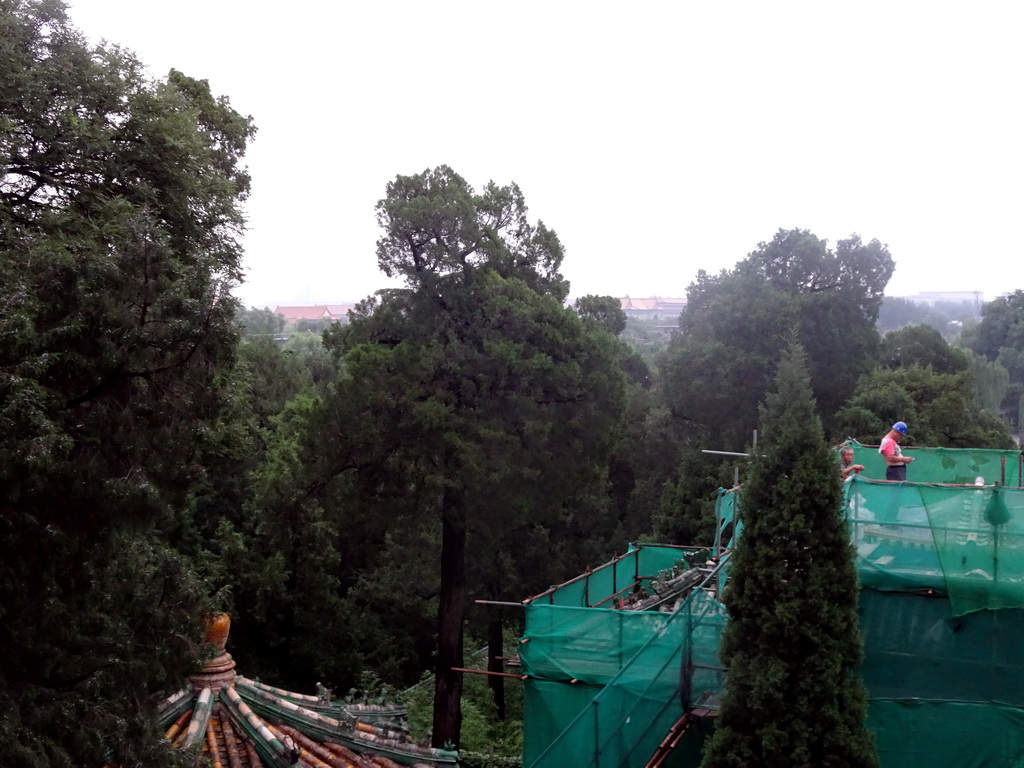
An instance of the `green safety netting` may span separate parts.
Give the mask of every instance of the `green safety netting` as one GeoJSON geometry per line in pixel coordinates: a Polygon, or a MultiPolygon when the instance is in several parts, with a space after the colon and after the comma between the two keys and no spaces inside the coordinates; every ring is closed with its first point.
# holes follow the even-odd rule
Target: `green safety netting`
{"type": "MultiPolygon", "coordinates": [[[[568,644],[579,652],[562,654],[560,665],[536,663],[532,648],[534,637],[529,613],[535,611],[542,626],[549,626],[552,612],[587,610],[627,618],[631,612],[600,609],[569,609],[544,604],[528,610],[526,644],[521,654],[524,669],[531,676],[526,683],[526,706],[529,713],[525,725],[524,765],[590,768],[645,765],[675,722],[681,717],[685,706],[713,706],[722,685],[722,670],[717,657],[720,634],[725,621],[725,608],[702,589],[695,590],[671,613],[637,612],[635,618],[647,617],[643,624],[611,621],[601,629],[593,622],[568,644]],[[600,684],[573,678],[559,682],[533,679],[533,675],[557,670],[563,675],[578,671],[589,676],[594,658],[600,684]],[[627,659],[618,651],[618,633],[633,640],[643,634],[643,641],[627,659]],[[608,679],[603,675],[617,667],[616,673],[608,679]]],[[[688,746],[695,756],[699,748],[699,734],[694,734],[688,746]]]]}
{"type": "MultiPolygon", "coordinates": [[[[881,768],[1020,768],[1024,763],[1024,709],[988,704],[910,700],[871,700],[866,726],[874,733],[876,751],[881,768]]],[[[696,767],[700,763],[694,761],[688,764],[696,767]]]]}
{"type": "MultiPolygon", "coordinates": [[[[683,658],[687,659],[687,675],[694,698],[711,696],[721,688],[717,650],[725,610],[701,588],[668,612],[617,610],[618,600],[640,587],[651,593],[653,580],[679,564],[704,565],[708,549],[632,544],[626,554],[529,600],[525,608],[525,629],[520,655],[525,681],[524,765],[595,766],[644,765],[669,728],[682,714],[683,701],[679,694],[683,658]],[[585,741],[588,763],[580,756],[585,741]]],[[[726,540],[733,534],[734,494],[722,490],[719,502],[720,536],[726,540]]],[[[680,747],[680,753],[699,750],[699,734],[680,747]]],[[[713,593],[720,582],[712,578],[705,586],[713,593]]]]}
{"type": "Polygon", "coordinates": [[[634,586],[647,587],[661,572],[671,568],[682,559],[702,551],[701,548],[664,545],[643,545],[631,544],[627,553],[530,599],[529,605],[543,604],[576,607],[601,607],[612,608],[616,599],[627,594],[634,586]]]}
{"type": "MultiPolygon", "coordinates": [[[[887,483],[878,449],[849,442],[865,472],[845,483],[845,502],[861,585],[860,612],[865,651],[862,672],[869,694],[868,726],[873,732],[882,768],[949,768],[1024,765],[1024,505],[1019,452],[943,449],[904,449],[916,458],[907,475],[917,482],[887,483]]],[[[536,598],[526,609],[526,634],[521,656],[526,674],[525,766],[644,766],[686,705],[714,708],[723,682],[717,654],[726,614],[709,593],[698,589],[671,614],[617,611],[614,596],[638,578],[679,558],[680,550],[646,546],[536,598]]],[[[718,493],[719,537],[724,546],[740,531],[733,521],[742,494],[737,489],[718,493]]],[[[710,721],[705,721],[683,741],[672,765],[697,767],[702,736],[710,721]]]]}
{"type": "Polygon", "coordinates": [[[846,484],[847,507],[862,585],[882,590],[934,589],[948,596],[954,616],[984,609],[1024,607],[1024,489],[995,486],[956,486],[916,483],[895,483],[865,479],[859,475],[846,484]]]}
{"type": "MultiPolygon", "coordinates": [[[[1008,486],[1020,486],[1022,454],[1018,451],[982,449],[927,448],[903,447],[902,453],[915,459],[908,467],[906,481],[955,484],[973,484],[980,476],[987,486],[998,483],[1008,486]]],[[[840,446],[854,449],[854,463],[865,466],[862,476],[874,479],[884,479],[886,466],[877,446],[863,445],[851,439],[840,446]]]]}

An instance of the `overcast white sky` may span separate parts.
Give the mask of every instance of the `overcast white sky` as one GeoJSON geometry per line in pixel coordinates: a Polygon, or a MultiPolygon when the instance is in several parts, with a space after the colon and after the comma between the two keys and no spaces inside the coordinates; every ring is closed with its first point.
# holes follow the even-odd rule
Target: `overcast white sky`
{"type": "Polygon", "coordinates": [[[558,232],[568,254],[562,268],[576,295],[682,296],[698,270],[728,269],[781,228],[803,227],[832,242],[854,233],[887,243],[898,267],[886,293],[899,296],[934,290],[980,290],[986,299],[1024,286],[1021,221],[1024,206],[1024,4],[1017,2],[576,2],[569,0],[260,3],[249,0],[69,0],[74,23],[94,41],[104,38],[133,50],[160,77],[172,67],[202,79],[260,128],[246,158],[253,178],[246,249],[247,282],[238,292],[247,305],[357,301],[388,283],[376,267],[374,206],[393,177],[447,163],[478,189],[489,180],[520,183],[532,216],[558,232]]]}

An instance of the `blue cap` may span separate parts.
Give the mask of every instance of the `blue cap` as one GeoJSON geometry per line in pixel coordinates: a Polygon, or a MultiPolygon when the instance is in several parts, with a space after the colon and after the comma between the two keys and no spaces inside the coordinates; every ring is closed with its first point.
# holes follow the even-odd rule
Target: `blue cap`
{"type": "Polygon", "coordinates": [[[892,429],[898,432],[904,436],[907,432],[908,428],[906,424],[902,421],[898,421],[892,425],[892,429]]]}

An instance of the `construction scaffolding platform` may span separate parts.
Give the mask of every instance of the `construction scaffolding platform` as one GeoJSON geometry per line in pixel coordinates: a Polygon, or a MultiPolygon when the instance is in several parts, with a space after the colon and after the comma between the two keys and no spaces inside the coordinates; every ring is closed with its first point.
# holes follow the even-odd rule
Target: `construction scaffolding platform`
{"type": "MultiPolygon", "coordinates": [[[[865,472],[845,482],[844,511],[848,520],[861,584],[860,621],[865,651],[861,672],[869,694],[868,720],[882,768],[952,768],[1024,765],[1024,559],[1024,496],[1021,453],[1013,451],[906,448],[903,453],[916,457],[909,474],[916,482],[888,483],[876,448],[848,441],[865,472]]],[[[608,768],[699,765],[703,741],[711,731],[725,677],[717,654],[728,611],[718,598],[727,579],[730,537],[741,535],[741,488],[718,492],[719,546],[706,549],[638,545],[606,564],[526,601],[526,624],[520,650],[526,689],[523,766],[536,768],[608,768]]]]}

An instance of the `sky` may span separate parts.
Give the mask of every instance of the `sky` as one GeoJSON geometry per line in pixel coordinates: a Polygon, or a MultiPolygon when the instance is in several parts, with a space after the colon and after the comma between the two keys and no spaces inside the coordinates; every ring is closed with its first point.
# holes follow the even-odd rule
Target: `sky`
{"type": "Polygon", "coordinates": [[[897,265],[886,294],[904,297],[926,291],[979,291],[985,301],[1024,286],[1020,225],[1024,199],[1024,46],[1020,45],[1024,2],[898,2],[650,2],[462,0],[257,3],[247,0],[68,0],[72,21],[91,41],[109,40],[135,52],[157,78],[174,68],[208,83],[259,128],[245,159],[253,179],[245,241],[246,282],[235,292],[247,306],[351,302],[392,284],[377,268],[375,206],[393,177],[447,164],[474,186],[518,182],[533,218],[556,230],[567,252],[562,271],[574,295],[682,297],[698,272],[727,270],[780,229],[805,228],[832,244],[854,233],[886,243],[897,265]]]}

